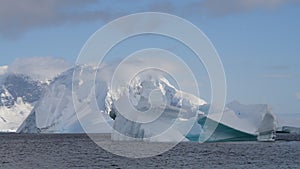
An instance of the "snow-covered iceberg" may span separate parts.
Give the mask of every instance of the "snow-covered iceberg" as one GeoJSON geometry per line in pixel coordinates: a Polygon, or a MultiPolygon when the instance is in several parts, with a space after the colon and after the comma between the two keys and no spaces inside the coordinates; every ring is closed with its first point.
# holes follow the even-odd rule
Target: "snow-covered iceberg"
{"type": "Polygon", "coordinates": [[[88,131],[94,133],[111,133],[113,140],[171,141],[196,141],[200,142],[209,141],[261,140],[272,140],[274,136],[274,132],[276,128],[276,119],[268,105],[243,105],[236,102],[228,104],[222,115],[222,119],[219,114],[213,112],[209,114],[210,105],[202,99],[194,95],[178,90],[167,78],[150,73],[143,74],[143,76],[138,76],[131,80],[130,84],[123,84],[121,88],[113,89],[107,78],[112,76],[108,72],[115,70],[110,67],[95,68],[91,66],[78,66],[65,72],[55,78],[47,88],[45,93],[35,106],[31,113],[18,130],[20,132],[65,133],[80,133],[88,131]],[[89,105],[95,97],[97,105],[89,105]],[[78,89],[75,98],[72,92],[72,89],[78,89]],[[80,110],[80,115],[76,114],[74,104],[76,105],[77,110],[80,110]],[[79,74],[81,78],[77,78],[76,74],[72,75],[74,71],[79,74]],[[99,73],[95,78],[95,72],[99,73]]]}
{"type": "MultiPolygon", "coordinates": [[[[122,101],[123,97],[131,99],[134,104],[136,109],[140,110],[145,109],[150,109],[150,105],[154,107],[150,113],[163,112],[158,119],[150,123],[142,123],[133,121],[126,118],[112,106],[110,114],[115,120],[112,138],[116,140],[137,140],[164,141],[179,141],[179,139],[193,141],[205,142],[206,141],[231,141],[252,140],[269,141],[274,140],[274,134],[276,127],[276,119],[268,105],[243,105],[237,102],[233,102],[228,104],[222,115],[221,119],[218,118],[221,115],[213,112],[209,114],[210,105],[203,100],[193,95],[178,90],[169,83],[167,79],[154,77],[150,75],[145,78],[136,78],[132,86],[128,86],[128,92],[120,92],[124,94],[115,94],[118,97],[113,97],[114,93],[109,95],[112,105],[122,101]],[[151,91],[158,91],[162,99],[156,105],[151,98],[151,91]],[[160,104],[165,102],[165,106],[160,104]]],[[[113,93],[114,91],[109,91],[113,93]]]]}
{"type": "MultiPolygon", "coordinates": [[[[131,85],[124,89],[127,91],[110,91],[106,99],[110,100],[111,106],[109,113],[111,117],[115,119],[112,136],[113,140],[135,140],[158,141],[176,141],[187,140],[186,135],[193,126],[197,118],[198,114],[203,114],[199,110],[199,106],[207,104],[205,101],[193,95],[177,90],[167,79],[150,74],[144,75],[146,76],[133,78],[131,85]],[[115,105],[121,104],[125,104],[128,97],[134,107],[130,110],[125,110],[125,113],[119,112],[115,105]],[[138,121],[139,118],[144,120],[149,122],[138,121]],[[131,117],[127,114],[132,114],[131,117]]],[[[121,112],[125,109],[121,107],[121,112]]]]}
{"type": "MultiPolygon", "coordinates": [[[[39,101],[34,108],[31,113],[18,130],[18,132],[23,133],[33,133],[37,132],[42,133],[83,133],[85,132],[80,123],[74,108],[74,104],[72,96],[72,87],[85,86],[84,91],[80,93],[81,97],[86,98],[87,99],[91,94],[93,90],[90,86],[93,84],[93,73],[97,70],[93,67],[89,66],[78,66],[67,71],[63,73],[54,79],[49,85],[45,91],[44,95],[39,101]],[[73,82],[73,75],[74,69],[80,69],[84,75],[85,79],[74,79],[74,85],[73,82]]],[[[106,122],[101,119],[96,119],[92,116],[90,112],[85,113],[85,118],[92,126],[97,125],[102,125],[104,128],[97,128],[92,132],[101,133],[110,133],[111,129],[107,125],[106,123],[110,123],[113,121],[107,114],[108,113],[103,113],[104,117],[106,115],[106,122]]],[[[104,103],[105,94],[100,93],[97,97],[99,98],[99,102],[104,103]],[[101,96],[103,98],[101,101],[101,96]]],[[[100,87],[98,87],[107,90],[105,85],[100,87]]],[[[98,84],[103,84],[99,79],[98,84]]],[[[95,106],[93,111],[98,110],[95,106]]],[[[79,102],[81,98],[78,99],[79,102]]]]}
{"type": "MultiPolygon", "coordinates": [[[[198,120],[198,124],[202,126],[203,132],[196,134],[191,133],[191,134],[187,136],[190,140],[197,141],[244,141],[250,140],[267,141],[273,141],[275,138],[275,132],[277,123],[274,115],[268,105],[262,104],[244,105],[239,103],[235,101],[227,105],[224,111],[220,120],[212,114],[204,113],[204,116],[199,116],[198,120]],[[212,133],[210,130],[211,129],[210,125],[215,125],[216,122],[218,125],[212,133]],[[209,135],[205,134],[209,132],[209,135]]],[[[207,105],[200,108],[203,112],[207,112],[208,105],[207,105]]]]}

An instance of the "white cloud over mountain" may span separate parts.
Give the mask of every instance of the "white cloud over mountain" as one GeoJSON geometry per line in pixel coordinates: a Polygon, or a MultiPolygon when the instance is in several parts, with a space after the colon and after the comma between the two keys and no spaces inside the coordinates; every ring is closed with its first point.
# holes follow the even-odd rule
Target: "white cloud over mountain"
{"type": "Polygon", "coordinates": [[[273,10],[290,3],[296,3],[300,1],[298,0],[228,0],[224,1],[220,0],[205,0],[198,3],[198,7],[210,14],[213,15],[218,16],[222,16],[235,13],[240,13],[249,12],[256,9],[271,10],[273,10]]]}
{"type": "Polygon", "coordinates": [[[44,1],[28,0],[10,0],[8,1],[0,1],[0,35],[2,34],[3,37],[12,38],[16,38],[21,34],[35,28],[57,26],[63,24],[70,23],[74,23],[87,22],[92,20],[103,19],[109,14],[100,11],[90,10],[88,9],[90,5],[94,5],[99,2],[96,0],[48,0],[44,1]]]}
{"type": "Polygon", "coordinates": [[[25,58],[20,58],[16,59],[13,63],[8,66],[7,71],[13,73],[17,73],[29,75],[31,77],[35,79],[41,80],[43,81],[51,79],[58,75],[60,73],[64,71],[69,68],[69,64],[65,61],[61,59],[57,58],[49,57],[27,57],[25,58]]]}
{"type": "Polygon", "coordinates": [[[0,66],[0,75],[5,74],[7,72],[8,66],[0,66]]]}

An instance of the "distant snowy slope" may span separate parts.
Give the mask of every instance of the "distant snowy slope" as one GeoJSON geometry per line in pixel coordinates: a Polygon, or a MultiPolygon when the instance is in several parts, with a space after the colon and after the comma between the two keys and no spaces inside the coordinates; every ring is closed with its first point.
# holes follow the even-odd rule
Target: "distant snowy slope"
{"type": "Polygon", "coordinates": [[[16,131],[17,129],[29,114],[35,104],[40,98],[42,94],[43,90],[45,86],[41,82],[33,80],[29,77],[25,75],[20,74],[4,73],[6,74],[0,75],[1,79],[0,84],[0,131],[16,131]]]}

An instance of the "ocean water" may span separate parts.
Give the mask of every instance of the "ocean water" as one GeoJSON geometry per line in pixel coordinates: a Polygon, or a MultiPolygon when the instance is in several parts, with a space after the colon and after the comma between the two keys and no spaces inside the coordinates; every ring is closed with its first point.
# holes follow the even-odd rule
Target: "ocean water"
{"type": "MultiPolygon", "coordinates": [[[[279,135],[277,142],[237,142],[215,143],[206,143],[202,144],[198,143],[184,142],[179,144],[172,149],[160,155],[154,157],[139,159],[132,159],[118,156],[110,153],[99,147],[84,134],[64,134],[60,135],[54,134],[41,135],[21,134],[0,134],[0,168],[8,169],[31,168],[115,168],[113,169],[122,168],[167,168],[171,169],[176,168],[265,168],[300,168],[300,137],[293,135],[279,135]]],[[[105,134],[103,138],[107,137],[105,134]]]]}

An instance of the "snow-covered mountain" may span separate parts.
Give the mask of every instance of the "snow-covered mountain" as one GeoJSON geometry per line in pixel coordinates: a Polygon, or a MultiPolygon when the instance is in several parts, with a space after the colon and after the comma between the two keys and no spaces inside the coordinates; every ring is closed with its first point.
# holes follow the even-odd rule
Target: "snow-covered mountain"
{"type": "Polygon", "coordinates": [[[26,118],[34,107],[36,102],[41,98],[45,85],[38,81],[32,79],[28,76],[20,74],[7,73],[7,67],[1,67],[0,72],[0,131],[3,132],[9,131],[12,132],[16,131],[17,129],[26,118]]]}
{"type": "Polygon", "coordinates": [[[130,81],[130,84],[120,84],[118,88],[113,88],[109,81],[114,69],[105,67],[98,69],[91,66],[81,65],[67,71],[56,77],[45,90],[43,97],[40,98],[28,117],[17,131],[33,133],[37,132],[48,133],[79,133],[83,132],[96,133],[112,133],[112,139],[117,140],[171,141],[190,140],[194,141],[243,140],[270,140],[273,136],[273,132],[276,128],[276,120],[268,105],[243,105],[236,102],[227,105],[220,121],[215,114],[208,114],[210,105],[198,97],[193,95],[179,90],[171,84],[167,78],[150,73],[141,74],[130,81]],[[217,127],[211,127],[210,124],[211,124],[217,127]],[[98,72],[96,77],[94,72],[98,72]],[[77,92],[72,94],[72,90],[77,92]],[[96,104],[92,104],[95,99],[96,104]]]}

